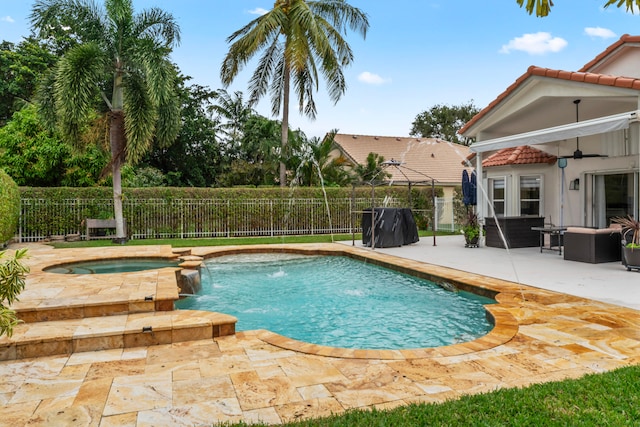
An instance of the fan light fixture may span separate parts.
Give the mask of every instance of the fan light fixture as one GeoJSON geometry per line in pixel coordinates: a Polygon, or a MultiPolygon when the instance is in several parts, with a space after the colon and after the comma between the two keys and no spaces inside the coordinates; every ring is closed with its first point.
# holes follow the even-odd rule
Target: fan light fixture
{"type": "MultiPolygon", "coordinates": [[[[580,150],[579,143],[579,136],[576,136],[576,149],[572,155],[568,156],[564,156],[560,157],[565,159],[570,158],[578,160],[583,158],[590,157],[608,157],[607,155],[593,154],[585,154],[580,150]]],[[[575,104],[576,114],[576,123],[579,122],[579,105],[582,99],[576,99],[572,102],[575,104]]]]}

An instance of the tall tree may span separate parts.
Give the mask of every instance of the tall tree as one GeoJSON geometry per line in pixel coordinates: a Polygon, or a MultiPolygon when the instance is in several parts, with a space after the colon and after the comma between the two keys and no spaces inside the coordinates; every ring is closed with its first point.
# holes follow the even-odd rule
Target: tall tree
{"type": "Polygon", "coordinates": [[[92,186],[98,183],[101,171],[108,160],[108,154],[98,144],[90,144],[86,150],[74,152],[73,148],[68,144],[55,132],[51,130],[42,123],[34,106],[30,105],[16,112],[6,125],[0,128],[0,165],[20,186],[92,186]]]}
{"type": "Polygon", "coordinates": [[[412,124],[410,135],[428,138],[436,138],[465,145],[469,145],[473,140],[469,138],[462,137],[458,132],[464,124],[473,118],[480,110],[471,101],[467,104],[458,106],[450,106],[442,104],[435,105],[428,110],[418,114],[412,124]]]}
{"type": "Polygon", "coordinates": [[[209,107],[209,111],[217,116],[219,123],[219,129],[224,136],[224,142],[226,146],[226,154],[234,157],[237,153],[241,141],[243,137],[243,130],[248,120],[255,113],[252,108],[243,98],[243,93],[239,90],[230,95],[224,88],[213,92],[213,97],[217,102],[209,107]]]}
{"type": "MultiPolygon", "coordinates": [[[[524,5],[527,12],[531,14],[535,11],[537,17],[545,17],[550,13],[551,8],[554,4],[552,0],[516,0],[520,8],[524,5]]],[[[625,6],[627,11],[634,12],[634,5],[640,9],[640,0],[607,0],[604,6],[605,8],[615,4],[618,7],[625,6]]]]}
{"type": "Polygon", "coordinates": [[[254,113],[247,119],[242,130],[242,138],[239,145],[239,149],[229,161],[222,179],[222,183],[227,186],[240,185],[274,185],[277,181],[280,156],[279,122],[267,118],[254,113]]]}
{"type": "Polygon", "coordinates": [[[55,64],[57,58],[42,44],[33,38],[26,38],[17,45],[4,41],[0,45],[0,126],[4,125],[11,117],[13,113],[32,101],[39,78],[51,67],[55,64]]]}
{"type": "Polygon", "coordinates": [[[362,182],[378,182],[383,181],[392,176],[391,174],[385,171],[383,164],[385,160],[383,156],[381,156],[376,153],[370,152],[367,157],[365,164],[357,164],[354,169],[355,172],[362,182]]]}
{"type": "MultiPolygon", "coordinates": [[[[286,159],[289,129],[289,103],[291,82],[297,95],[299,111],[312,119],[317,115],[313,92],[317,91],[320,74],[324,77],[331,100],[336,103],[346,91],[346,83],[342,69],[353,62],[353,52],[343,37],[347,29],[359,32],[364,38],[369,27],[368,16],[359,9],[350,5],[344,0],[276,0],[273,9],[232,34],[227,40],[231,45],[221,67],[221,80],[225,86],[229,86],[247,62],[259,52],[264,51],[250,81],[250,101],[253,105],[269,91],[271,100],[272,113],[277,117],[282,110],[281,135],[282,154],[286,159]]],[[[286,186],[286,164],[281,160],[279,174],[280,186],[286,186]]]]}
{"type": "Polygon", "coordinates": [[[55,109],[55,119],[64,134],[73,142],[78,142],[83,125],[96,113],[96,100],[102,98],[108,114],[116,235],[114,240],[124,242],[126,238],[123,225],[121,167],[125,161],[139,161],[155,139],[162,145],[172,142],[179,131],[180,119],[178,99],[175,95],[176,70],[168,58],[172,47],[179,42],[179,27],[171,15],[157,8],[146,9],[135,15],[131,0],[105,0],[103,9],[91,0],[39,0],[34,3],[30,17],[33,30],[43,39],[66,28],[77,43],[73,44],[59,60],[48,81],[48,87],[42,93],[42,107],[50,112],[55,109]]]}
{"type": "Polygon", "coordinates": [[[146,157],[144,163],[161,170],[168,186],[208,187],[217,185],[223,165],[219,140],[217,133],[218,121],[209,113],[215,102],[215,93],[207,87],[199,85],[186,86],[185,81],[189,79],[184,77],[179,89],[181,104],[181,119],[182,125],[176,140],[168,147],[153,147],[146,157]]]}
{"type": "Polygon", "coordinates": [[[298,150],[297,156],[298,161],[296,177],[299,185],[306,186],[319,186],[322,184],[326,186],[345,186],[357,179],[346,169],[349,163],[347,158],[341,154],[334,156],[332,153],[336,147],[334,139],[338,130],[333,130],[321,138],[315,137],[308,139],[302,134],[302,141],[298,150]]]}

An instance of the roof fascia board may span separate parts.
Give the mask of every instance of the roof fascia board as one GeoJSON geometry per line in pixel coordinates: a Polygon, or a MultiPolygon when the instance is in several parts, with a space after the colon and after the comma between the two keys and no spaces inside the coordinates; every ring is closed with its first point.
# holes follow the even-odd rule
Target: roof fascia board
{"type": "Polygon", "coordinates": [[[604,96],[638,96],[638,91],[633,89],[599,85],[594,85],[590,83],[556,79],[539,76],[532,76],[505,99],[493,108],[487,115],[476,122],[465,132],[465,136],[471,135],[478,137],[485,130],[510,117],[513,113],[525,108],[534,101],[544,97],[571,97],[582,98],[604,96]]]}
{"type": "Polygon", "coordinates": [[[631,122],[638,121],[638,110],[624,113],[608,116],[598,118],[529,132],[477,142],[473,144],[469,147],[472,152],[479,153],[524,145],[533,145],[579,137],[610,132],[627,128],[631,122]]]}

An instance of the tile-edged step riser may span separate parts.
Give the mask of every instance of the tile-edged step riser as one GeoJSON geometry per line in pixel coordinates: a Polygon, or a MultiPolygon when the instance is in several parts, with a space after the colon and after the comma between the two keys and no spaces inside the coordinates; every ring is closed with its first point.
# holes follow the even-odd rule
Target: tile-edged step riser
{"type": "Polygon", "coordinates": [[[54,355],[66,355],[77,352],[146,346],[215,338],[235,334],[235,325],[237,321],[235,317],[219,313],[184,310],[171,312],[134,314],[110,317],[108,325],[103,318],[90,318],[18,325],[12,338],[2,337],[0,341],[0,360],[11,360],[54,355]]]}

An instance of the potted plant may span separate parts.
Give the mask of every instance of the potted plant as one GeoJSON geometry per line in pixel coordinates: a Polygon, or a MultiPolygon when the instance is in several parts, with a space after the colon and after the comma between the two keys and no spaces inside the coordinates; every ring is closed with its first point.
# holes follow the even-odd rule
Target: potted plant
{"type": "Polygon", "coordinates": [[[640,222],[629,215],[625,217],[616,217],[612,218],[612,222],[621,225],[622,245],[622,263],[628,270],[635,269],[640,269],[640,222]]]}
{"type": "Polygon", "coordinates": [[[469,212],[467,216],[461,231],[465,238],[465,247],[478,247],[478,245],[481,234],[484,235],[484,231],[479,224],[477,214],[473,212],[469,212]]]}

